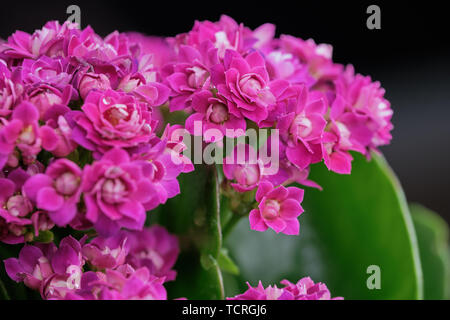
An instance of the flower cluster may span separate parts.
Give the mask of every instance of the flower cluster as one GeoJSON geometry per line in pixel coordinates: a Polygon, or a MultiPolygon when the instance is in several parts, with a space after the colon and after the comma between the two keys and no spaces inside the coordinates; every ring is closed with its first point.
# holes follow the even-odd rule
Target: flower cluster
{"type": "Polygon", "coordinates": [[[88,241],[85,236],[79,241],[70,236],[62,239],[58,247],[53,243],[46,244],[26,245],[20,251],[19,258],[10,258],[5,260],[6,271],[13,280],[24,283],[27,287],[39,291],[43,299],[50,299],[54,300],[63,299],[70,300],[77,299],[101,300],[134,299],[159,300],[168,298],[163,283],[175,279],[176,273],[172,268],[177,258],[179,252],[177,238],[170,234],[162,227],[156,225],[149,228],[134,232],[124,231],[108,238],[96,237],[88,241]]]}
{"type": "Polygon", "coordinates": [[[181,163],[172,161],[172,155],[182,141],[172,141],[172,128],[168,123],[162,136],[157,135],[163,127],[159,106],[167,102],[171,89],[162,83],[160,61],[146,41],[134,35],[129,36],[116,32],[102,38],[89,27],[81,30],[71,23],[48,22],[42,29],[30,34],[18,30],[0,45],[0,160],[2,192],[2,209],[0,213],[0,242],[13,243],[30,241],[39,236],[39,232],[49,230],[55,225],[62,227],[69,225],[77,229],[95,228],[102,236],[112,235],[122,228],[141,230],[146,218],[146,212],[181,192],[176,177],[182,172],[193,171],[193,166],[187,158],[181,163]]]}
{"type": "MultiPolygon", "coordinates": [[[[294,182],[308,186],[321,187],[307,179],[311,164],[323,161],[329,170],[343,174],[351,173],[352,150],[370,156],[371,151],[390,142],[392,110],[379,83],[355,73],[352,66],[345,67],[332,61],[332,46],[285,35],[275,38],[275,26],[266,23],[253,31],[227,16],[222,16],[219,22],[197,21],[190,32],[168,39],[175,52],[175,60],[164,67],[165,82],[172,90],[169,103],[171,110],[184,110],[189,116],[186,121],[186,128],[192,135],[201,135],[206,143],[216,142],[226,138],[234,138],[244,134],[246,128],[270,128],[279,130],[279,137],[275,145],[268,140],[264,147],[277,152],[278,171],[274,172],[267,170],[267,164],[251,146],[243,146],[241,162],[237,163],[235,155],[231,154],[224,162],[224,174],[236,192],[247,192],[257,188],[262,181],[268,181],[275,186],[286,185],[294,182]],[[194,127],[195,122],[199,123],[198,130],[194,127]]],[[[280,201],[271,203],[270,209],[264,210],[266,198],[260,195],[268,188],[264,185],[256,198],[259,208],[250,214],[250,222],[252,229],[264,231],[268,226],[278,232],[298,234],[296,218],[302,211],[300,206],[292,207],[293,212],[289,214],[280,209],[280,201]],[[276,219],[272,223],[268,216],[283,216],[290,215],[289,219],[276,219]]],[[[285,193],[281,187],[277,193],[285,193]]],[[[302,200],[297,196],[297,203],[302,200]]]]}
{"type": "Polygon", "coordinates": [[[279,288],[275,285],[264,288],[263,284],[260,281],[256,287],[253,287],[247,282],[249,289],[245,292],[227,300],[340,300],[344,298],[340,297],[331,298],[330,292],[325,284],[321,283],[315,283],[308,277],[300,279],[297,283],[293,283],[287,280],[280,281],[284,288],[279,288]]]}
{"type": "MultiPolygon", "coordinates": [[[[290,235],[299,235],[299,216],[302,212],[303,189],[289,185],[294,183],[317,188],[322,188],[308,177],[312,165],[323,161],[329,170],[342,174],[351,173],[352,152],[359,152],[369,157],[372,150],[391,142],[392,111],[379,83],[354,72],[353,67],[333,63],[331,46],[286,35],[276,38],[274,25],[266,24],[252,30],[223,15],[218,22],[196,21],[191,31],[168,38],[148,37],[140,34],[114,32],[105,37],[98,36],[90,26],[80,30],[76,24],[51,21],[31,34],[19,30],[0,44],[0,241],[9,244],[26,243],[18,259],[6,259],[8,273],[12,278],[40,291],[43,298],[100,299],[158,298],[166,297],[162,282],[176,278],[172,268],[178,253],[177,241],[159,227],[144,229],[149,212],[181,192],[178,177],[195,169],[187,154],[191,140],[184,140],[187,135],[200,138],[199,152],[243,138],[249,129],[258,129],[258,143],[240,142],[223,156],[220,192],[231,199],[233,215],[249,215],[251,229],[259,231],[270,229],[290,235]],[[38,243],[55,228],[68,227],[97,236],[89,241],[66,238],[57,245],[38,243]],[[271,129],[274,133],[263,137],[261,129],[271,129]]],[[[328,291],[303,279],[295,285],[286,282],[284,289],[256,287],[248,295],[307,297],[329,297],[328,291]]]]}

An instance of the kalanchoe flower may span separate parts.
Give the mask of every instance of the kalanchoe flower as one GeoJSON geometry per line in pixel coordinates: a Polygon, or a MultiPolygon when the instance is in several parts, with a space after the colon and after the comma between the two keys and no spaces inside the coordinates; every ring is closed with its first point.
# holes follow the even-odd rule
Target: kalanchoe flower
{"type": "Polygon", "coordinates": [[[321,283],[314,283],[310,277],[306,277],[301,279],[296,283],[292,283],[286,279],[280,282],[286,287],[282,288],[293,295],[295,300],[342,300],[342,297],[331,298],[330,292],[325,284],[321,283]]]}
{"type": "Polygon", "coordinates": [[[84,239],[78,241],[70,236],[62,239],[58,248],[52,243],[47,244],[25,245],[21,250],[19,254],[19,258],[11,258],[4,260],[5,267],[6,271],[10,278],[17,282],[24,282],[26,286],[36,290],[39,290],[43,299],[63,298],[70,291],[80,288],[80,283],[84,261],[81,255],[81,249],[84,239]]]}
{"type": "Polygon", "coordinates": [[[0,178],[0,241],[11,244],[24,242],[25,240],[24,236],[27,226],[31,225],[32,221],[29,219],[29,215],[32,211],[33,207],[29,199],[20,193],[20,186],[14,181],[12,179],[0,178]]]}
{"type": "Polygon", "coordinates": [[[175,280],[176,275],[176,271],[172,269],[177,259],[179,252],[178,240],[176,236],[169,234],[165,228],[157,225],[155,225],[137,232],[127,232],[129,244],[130,244],[130,252],[126,259],[127,263],[134,267],[136,269],[143,267],[147,267],[151,274],[160,277],[165,277],[166,282],[167,281],[175,280]]]}
{"type": "Polygon", "coordinates": [[[34,85],[27,88],[25,94],[29,102],[30,102],[38,109],[39,113],[40,119],[43,120],[46,113],[52,106],[59,105],[68,105],[72,97],[73,91],[72,85],[68,85],[61,90],[53,86],[43,83],[42,84],[34,85]]]}
{"type": "Polygon", "coordinates": [[[86,207],[86,218],[93,223],[96,230],[103,236],[108,236],[113,234],[118,231],[120,227],[136,230],[141,230],[143,226],[146,216],[144,204],[150,200],[155,190],[149,178],[152,172],[150,164],[143,161],[131,161],[127,152],[121,149],[116,148],[106,152],[102,159],[84,167],[83,174],[82,189],[84,193],[84,200],[86,207]]]}
{"type": "Polygon", "coordinates": [[[205,142],[212,142],[219,141],[226,136],[232,138],[245,134],[246,123],[244,118],[239,118],[229,112],[227,102],[222,99],[214,97],[212,93],[208,90],[202,90],[193,95],[192,100],[192,108],[194,109],[194,113],[188,117],[185,124],[186,128],[191,134],[196,135],[202,134],[205,142]]]}
{"type": "Polygon", "coordinates": [[[50,152],[57,157],[63,157],[67,156],[76,149],[77,145],[71,138],[72,136],[72,130],[65,116],[70,111],[69,107],[62,105],[54,105],[47,110],[43,118],[46,124],[40,127],[40,132],[43,148],[50,152]]]}
{"type": "Polygon", "coordinates": [[[164,279],[153,276],[146,267],[135,270],[131,267],[126,264],[115,270],[107,269],[104,273],[96,272],[98,273],[86,272],[81,280],[82,287],[78,290],[70,292],[63,298],[73,300],[167,300],[167,294],[163,285],[164,279]]]}
{"type": "Polygon", "coordinates": [[[165,81],[172,90],[170,102],[169,106],[171,111],[180,110],[189,108],[193,103],[193,94],[202,90],[208,90],[210,87],[210,77],[211,67],[219,63],[217,55],[217,51],[210,42],[204,42],[198,49],[194,47],[184,45],[180,46],[176,61],[165,66],[162,71],[165,81]]]}
{"type": "Polygon", "coordinates": [[[69,160],[65,159],[57,159],[48,166],[44,174],[37,174],[28,179],[23,188],[25,194],[35,203],[38,208],[48,211],[50,217],[58,226],[64,226],[71,222],[77,212],[77,206],[81,192],[81,181],[82,171],[76,164],[69,160]]]}
{"type": "Polygon", "coordinates": [[[85,100],[91,90],[98,90],[103,91],[111,89],[111,84],[108,77],[103,73],[98,74],[90,72],[86,72],[81,76],[79,76],[78,85],[78,89],[80,93],[81,99],[85,100]]]}
{"type": "Polygon", "coordinates": [[[62,25],[57,21],[50,21],[45,24],[43,28],[35,31],[32,35],[22,31],[17,31],[9,37],[7,42],[4,45],[4,49],[1,53],[1,55],[8,59],[36,58],[42,55],[45,55],[51,57],[62,55],[63,43],[69,35],[69,31],[77,31],[77,25],[67,21],[62,25]]]}
{"type": "Polygon", "coordinates": [[[127,148],[136,147],[149,141],[156,126],[156,121],[152,120],[151,113],[147,104],[139,101],[133,96],[125,93],[108,90],[103,92],[97,91],[91,91],[88,95],[82,107],[83,112],[75,111],[69,115],[70,122],[73,126],[72,133],[72,139],[82,146],[89,150],[94,151],[94,156],[97,160],[103,154],[114,147],[127,148]]]}
{"type": "Polygon", "coordinates": [[[128,234],[121,232],[108,238],[101,237],[97,237],[83,246],[82,251],[83,257],[93,266],[99,270],[109,268],[113,269],[123,264],[129,252],[130,242],[128,234]]]}
{"type": "Polygon", "coordinates": [[[19,254],[19,258],[11,258],[4,260],[5,268],[8,275],[11,279],[17,282],[23,282],[28,287],[35,290],[40,290],[43,281],[47,278],[54,274],[51,264],[47,256],[45,256],[41,249],[35,246],[29,245],[25,245],[21,250],[19,254]]]}
{"type": "Polygon", "coordinates": [[[244,144],[238,144],[231,153],[231,154],[224,159],[223,167],[223,171],[226,178],[231,181],[236,181],[231,183],[231,186],[241,193],[256,188],[260,180],[262,173],[261,163],[258,159],[258,156],[254,149],[250,145],[244,144]]]}
{"type": "Polygon", "coordinates": [[[319,92],[309,92],[305,86],[301,86],[297,97],[287,106],[285,115],[279,117],[277,127],[280,131],[280,135],[286,144],[286,155],[288,159],[302,170],[306,169],[311,163],[315,163],[322,160],[322,140],[323,132],[327,123],[324,118],[326,110],[326,99],[324,95],[319,92]]]}
{"type": "Polygon", "coordinates": [[[38,122],[39,116],[37,109],[30,102],[23,101],[20,105],[15,108],[12,114],[11,120],[0,130],[0,140],[5,141],[0,147],[0,153],[5,154],[12,153],[14,146],[20,151],[25,164],[29,164],[35,161],[36,156],[41,150],[41,141],[38,122]]]}
{"type": "Polygon", "coordinates": [[[281,232],[290,235],[299,235],[299,227],[298,216],[304,211],[300,204],[303,199],[303,190],[296,187],[287,187],[281,186],[274,188],[273,184],[267,181],[260,181],[258,189],[255,197],[258,204],[258,208],[251,211],[249,217],[251,229],[258,231],[265,231],[270,227],[277,233],[281,232]]]}
{"type": "Polygon", "coordinates": [[[286,280],[280,282],[286,287],[282,288],[279,288],[275,285],[264,288],[260,280],[257,287],[253,287],[247,282],[249,289],[243,293],[231,298],[227,298],[227,300],[341,300],[341,297],[331,298],[330,293],[325,284],[321,283],[315,283],[308,277],[300,279],[296,284],[294,284],[286,280]]]}
{"type": "Polygon", "coordinates": [[[260,122],[268,117],[268,108],[276,102],[275,97],[271,91],[269,85],[269,77],[263,57],[256,51],[251,53],[244,58],[236,52],[231,50],[226,50],[223,64],[215,65],[212,69],[212,82],[216,87],[220,96],[226,99],[229,112],[239,118],[244,117],[256,122],[260,122]]]}
{"type": "Polygon", "coordinates": [[[23,85],[18,76],[17,73],[13,73],[6,67],[6,62],[0,59],[0,116],[5,116],[9,115],[12,111],[13,107],[21,100],[24,90],[23,85]]]}
{"type": "Polygon", "coordinates": [[[43,83],[48,84],[62,91],[72,80],[73,73],[74,71],[69,64],[68,60],[61,57],[55,58],[50,58],[46,56],[42,56],[36,60],[30,59],[24,59],[21,66],[19,68],[23,83],[27,85],[35,85],[43,83]]]}

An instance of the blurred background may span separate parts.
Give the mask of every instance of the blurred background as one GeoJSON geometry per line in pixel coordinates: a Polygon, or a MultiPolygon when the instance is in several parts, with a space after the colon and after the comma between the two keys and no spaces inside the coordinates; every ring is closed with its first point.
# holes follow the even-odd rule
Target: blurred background
{"type": "Polygon", "coordinates": [[[277,24],[277,35],[284,33],[304,38],[312,38],[319,43],[329,43],[333,45],[335,62],[345,64],[352,63],[358,72],[378,80],[387,91],[386,96],[391,102],[394,113],[394,127],[392,144],[381,149],[401,181],[409,201],[418,202],[437,212],[450,223],[450,202],[448,198],[450,190],[450,67],[449,14],[444,8],[442,2],[430,1],[420,5],[407,1],[384,2],[378,1],[359,1],[355,3],[340,1],[242,1],[234,3],[228,0],[218,0],[205,2],[193,1],[91,1],[62,1],[55,2],[37,1],[9,1],[2,3],[0,11],[0,37],[5,39],[18,28],[31,33],[49,20],[67,20],[66,8],[73,3],[81,7],[81,23],[83,28],[90,24],[98,34],[104,36],[113,31],[137,31],[151,35],[170,36],[190,30],[195,20],[218,20],[221,14],[226,14],[253,29],[267,22],[277,24]],[[381,30],[369,30],[366,26],[367,17],[366,8],[372,4],[378,5],[381,10],[381,30]]]}

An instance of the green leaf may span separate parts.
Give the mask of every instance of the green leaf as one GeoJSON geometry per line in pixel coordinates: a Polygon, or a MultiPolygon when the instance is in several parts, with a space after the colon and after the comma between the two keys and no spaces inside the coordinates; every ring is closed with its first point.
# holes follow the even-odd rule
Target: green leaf
{"type": "Polygon", "coordinates": [[[303,205],[306,211],[299,217],[301,226],[300,236],[277,235],[270,230],[263,233],[249,230],[248,218],[243,220],[229,237],[227,245],[240,268],[242,278],[248,280],[252,285],[256,285],[258,280],[262,280],[265,285],[274,284],[285,278],[291,281],[297,281],[300,277],[310,276],[314,281],[326,283],[333,296],[342,296],[347,299],[422,299],[422,275],[416,237],[406,201],[399,183],[384,159],[379,155],[374,154],[370,163],[360,154],[354,154],[352,175],[339,175],[328,171],[323,164],[313,165],[310,178],[319,183],[325,190],[306,189],[303,205]],[[381,289],[369,289],[366,282],[371,275],[367,271],[370,265],[379,265],[381,272],[381,289]]]}
{"type": "Polygon", "coordinates": [[[218,263],[221,270],[234,275],[238,275],[239,273],[239,269],[237,265],[235,263],[229,256],[228,250],[226,248],[222,248],[218,259],[218,263]]]}
{"type": "Polygon", "coordinates": [[[156,222],[160,223],[179,236],[181,249],[181,253],[176,264],[177,278],[175,282],[169,283],[167,287],[170,298],[185,297],[189,299],[223,299],[224,295],[222,276],[217,260],[222,246],[221,217],[218,173],[215,166],[197,166],[195,171],[180,177],[181,194],[167,201],[166,205],[160,207],[156,213],[156,222]]]}
{"type": "Polygon", "coordinates": [[[428,209],[418,204],[411,204],[410,208],[417,236],[424,278],[424,298],[436,300],[439,299],[450,299],[449,293],[450,281],[449,269],[450,265],[449,238],[449,228],[446,222],[440,216],[428,209]]]}

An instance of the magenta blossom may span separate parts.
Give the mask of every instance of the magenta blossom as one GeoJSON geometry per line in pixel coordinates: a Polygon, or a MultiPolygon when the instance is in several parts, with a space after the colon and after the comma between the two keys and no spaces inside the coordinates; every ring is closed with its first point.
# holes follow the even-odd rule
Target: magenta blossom
{"type": "Polygon", "coordinates": [[[46,56],[43,56],[36,60],[28,59],[23,60],[20,70],[22,79],[22,81],[26,84],[34,85],[42,83],[48,84],[62,90],[68,85],[69,85],[72,79],[72,75],[75,70],[73,70],[66,59],[60,57],[58,58],[50,58],[46,56]]]}
{"type": "Polygon", "coordinates": [[[186,128],[191,134],[195,135],[202,134],[205,142],[213,142],[221,140],[225,136],[232,138],[245,134],[246,123],[244,118],[239,118],[229,112],[228,105],[223,99],[214,97],[212,93],[208,90],[202,90],[193,95],[192,102],[192,107],[195,111],[186,121],[186,128]],[[195,129],[197,124],[200,129],[195,129]]]}
{"type": "Polygon", "coordinates": [[[4,140],[5,144],[0,146],[1,153],[7,154],[8,152],[12,152],[11,146],[15,146],[21,152],[24,162],[27,164],[34,162],[36,156],[41,150],[41,143],[39,123],[38,124],[39,115],[38,110],[30,102],[23,101],[20,105],[15,108],[12,114],[11,120],[1,129],[0,135],[4,140]]]}
{"type": "Polygon", "coordinates": [[[61,226],[68,225],[77,213],[77,206],[81,192],[81,181],[82,171],[76,164],[69,160],[65,159],[58,159],[51,163],[47,168],[44,174],[37,174],[28,179],[23,188],[25,194],[35,203],[38,208],[48,211],[49,216],[57,225],[61,226]]]}
{"type": "Polygon", "coordinates": [[[138,232],[127,232],[130,248],[130,252],[126,259],[127,263],[137,269],[141,267],[147,267],[151,274],[160,277],[165,277],[165,281],[170,281],[175,280],[176,275],[176,271],[172,269],[177,259],[179,252],[178,240],[176,236],[171,234],[164,228],[158,225],[154,225],[149,228],[144,229],[138,232]]]}
{"type": "Polygon", "coordinates": [[[163,69],[163,74],[168,85],[172,90],[170,102],[170,111],[186,109],[191,107],[193,96],[197,91],[210,89],[210,71],[211,67],[219,62],[217,56],[217,51],[210,42],[205,42],[197,49],[194,47],[184,45],[180,46],[176,62],[166,65],[163,69]]]}
{"type": "Polygon", "coordinates": [[[133,96],[125,93],[108,90],[103,92],[97,91],[91,91],[88,95],[82,107],[82,112],[73,112],[70,116],[73,124],[72,139],[82,146],[88,149],[94,151],[94,157],[98,158],[113,147],[128,148],[136,147],[141,144],[147,143],[150,139],[156,126],[156,121],[152,120],[151,113],[147,104],[139,101],[133,96]]]}
{"type": "Polygon", "coordinates": [[[25,240],[24,236],[27,226],[33,224],[29,217],[29,216],[33,209],[33,207],[29,199],[20,193],[20,184],[12,179],[0,178],[0,241],[11,244],[24,242],[25,240]]]}
{"type": "Polygon", "coordinates": [[[38,109],[41,121],[43,119],[45,114],[52,106],[57,105],[67,105],[70,101],[72,97],[73,92],[73,87],[70,85],[67,86],[62,90],[47,84],[43,83],[34,86],[28,87],[25,93],[29,101],[38,109]]]}
{"type": "Polygon", "coordinates": [[[234,149],[231,154],[224,159],[223,167],[223,171],[226,178],[231,181],[236,181],[231,183],[231,186],[239,192],[244,192],[256,188],[260,180],[262,173],[261,169],[262,165],[258,158],[258,156],[254,149],[249,145],[245,144],[238,144],[234,149]]]}
{"type": "Polygon", "coordinates": [[[146,211],[143,205],[150,200],[155,191],[150,179],[151,170],[146,162],[142,161],[131,161],[127,152],[121,149],[115,148],[105,153],[100,161],[96,161],[91,165],[85,165],[83,173],[82,189],[84,193],[84,200],[86,207],[86,218],[93,223],[96,230],[103,236],[108,236],[114,234],[121,227],[137,230],[142,229],[146,216],[146,211]]]}
{"type": "Polygon", "coordinates": [[[341,300],[344,298],[340,297],[331,298],[330,292],[325,284],[321,283],[314,283],[310,277],[306,277],[301,279],[296,283],[291,283],[290,281],[286,280],[281,281],[281,284],[285,285],[284,290],[291,293],[294,297],[295,300],[341,300]]]}
{"type": "Polygon", "coordinates": [[[102,91],[106,90],[111,89],[111,84],[109,79],[106,75],[102,73],[98,74],[90,72],[86,72],[81,76],[78,77],[78,89],[80,93],[81,99],[85,100],[91,90],[98,90],[102,91]]]}
{"type": "Polygon", "coordinates": [[[296,284],[294,284],[286,280],[281,281],[285,288],[279,288],[275,285],[264,288],[260,280],[257,287],[252,287],[248,282],[247,284],[249,288],[247,291],[232,298],[226,298],[229,300],[342,300],[342,297],[331,298],[330,293],[325,284],[321,283],[315,283],[308,277],[300,279],[296,284]]]}
{"type": "Polygon", "coordinates": [[[251,230],[264,231],[270,227],[277,233],[281,232],[290,235],[299,235],[299,227],[298,216],[304,211],[300,204],[303,199],[303,190],[295,187],[287,187],[281,186],[274,188],[273,184],[267,181],[261,181],[258,188],[255,199],[259,203],[258,208],[251,211],[249,217],[251,230]]]}
{"type": "Polygon", "coordinates": [[[129,246],[130,241],[126,233],[120,232],[119,233],[107,238],[101,237],[97,237],[83,246],[82,251],[83,257],[93,266],[98,269],[102,269],[109,268],[113,269],[123,264],[128,254],[130,245],[129,246]]]}
{"type": "Polygon", "coordinates": [[[275,97],[271,91],[269,85],[269,77],[263,57],[256,51],[251,53],[244,58],[236,52],[228,49],[225,53],[223,64],[219,64],[213,67],[211,79],[218,91],[218,95],[222,96],[227,102],[229,112],[239,118],[244,117],[256,122],[260,122],[268,117],[268,108],[276,102],[275,97]]]}
{"type": "Polygon", "coordinates": [[[18,73],[13,73],[7,68],[6,64],[7,63],[0,59],[0,116],[5,116],[9,115],[12,111],[13,107],[21,100],[24,90],[23,85],[19,78],[18,73]]]}
{"type": "Polygon", "coordinates": [[[303,170],[307,168],[311,163],[315,163],[322,160],[322,138],[323,132],[327,123],[324,117],[326,110],[326,99],[324,95],[318,92],[313,91],[308,94],[308,90],[305,86],[301,86],[298,97],[287,106],[286,113],[278,119],[277,127],[280,131],[280,135],[286,143],[286,155],[289,160],[303,170]]]}
{"type": "Polygon", "coordinates": [[[69,292],[63,299],[76,300],[167,300],[167,294],[165,289],[162,284],[164,280],[152,275],[146,267],[135,270],[130,265],[123,265],[115,270],[108,269],[103,273],[99,272],[95,273],[91,272],[86,272],[81,279],[81,286],[79,290],[69,292]]]}

